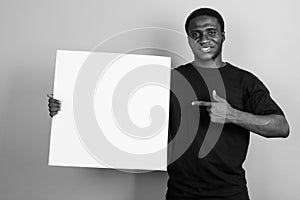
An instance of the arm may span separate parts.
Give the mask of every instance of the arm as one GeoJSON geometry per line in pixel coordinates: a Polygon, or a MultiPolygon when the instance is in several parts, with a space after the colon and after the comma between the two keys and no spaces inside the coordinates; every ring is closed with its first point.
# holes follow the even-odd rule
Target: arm
{"type": "Polygon", "coordinates": [[[287,121],[285,117],[282,115],[273,114],[269,115],[256,115],[249,113],[233,109],[232,113],[234,113],[230,119],[227,121],[236,124],[240,126],[264,137],[270,138],[275,137],[281,137],[285,138],[288,137],[289,133],[289,126],[287,121]]]}
{"type": "Polygon", "coordinates": [[[208,102],[198,101],[192,102],[192,105],[207,106],[207,109],[210,115],[211,121],[217,123],[233,123],[238,125],[248,130],[260,135],[268,138],[275,137],[281,137],[286,138],[289,134],[289,127],[288,123],[286,119],[283,115],[272,114],[268,115],[256,115],[238,110],[231,107],[229,103],[224,99],[218,96],[214,90],[213,93],[213,97],[217,102],[208,102]]]}

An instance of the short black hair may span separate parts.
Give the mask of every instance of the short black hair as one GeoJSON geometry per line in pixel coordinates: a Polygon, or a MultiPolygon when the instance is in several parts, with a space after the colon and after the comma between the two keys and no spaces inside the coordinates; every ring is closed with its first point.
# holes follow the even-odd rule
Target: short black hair
{"type": "Polygon", "coordinates": [[[189,35],[188,30],[190,22],[193,19],[200,16],[206,16],[215,17],[220,25],[221,27],[221,31],[224,32],[225,26],[224,21],[220,13],[213,9],[209,8],[200,8],[198,9],[193,11],[188,17],[185,23],[185,30],[187,34],[188,35],[189,35]]]}

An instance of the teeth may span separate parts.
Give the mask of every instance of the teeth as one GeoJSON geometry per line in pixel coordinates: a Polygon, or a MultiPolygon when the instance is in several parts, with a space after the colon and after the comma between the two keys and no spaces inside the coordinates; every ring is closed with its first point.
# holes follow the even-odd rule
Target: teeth
{"type": "Polygon", "coordinates": [[[202,51],[208,51],[212,48],[208,47],[204,47],[206,48],[201,48],[202,51]]]}

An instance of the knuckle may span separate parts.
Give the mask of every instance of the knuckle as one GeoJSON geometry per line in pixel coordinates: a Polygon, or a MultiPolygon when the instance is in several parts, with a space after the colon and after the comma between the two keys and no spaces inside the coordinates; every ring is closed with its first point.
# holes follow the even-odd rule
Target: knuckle
{"type": "Polygon", "coordinates": [[[51,103],[56,101],[52,98],[51,97],[48,101],[51,103]]]}
{"type": "Polygon", "coordinates": [[[59,107],[60,105],[56,103],[50,103],[50,107],[59,107]]]}

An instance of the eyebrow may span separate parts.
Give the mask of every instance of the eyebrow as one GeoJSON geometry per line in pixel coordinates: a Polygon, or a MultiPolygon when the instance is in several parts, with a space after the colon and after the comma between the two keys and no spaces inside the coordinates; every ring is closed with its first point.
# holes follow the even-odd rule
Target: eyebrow
{"type": "Polygon", "coordinates": [[[193,29],[198,28],[204,28],[208,27],[212,29],[217,29],[217,26],[210,24],[206,23],[208,24],[205,24],[200,26],[196,26],[192,27],[193,29]]]}
{"type": "MultiPolygon", "coordinates": [[[[208,28],[207,28],[203,31],[209,31],[214,30],[212,31],[217,31],[217,28],[215,27],[210,27],[208,28]]],[[[189,30],[192,32],[195,31],[200,31],[196,29],[200,26],[197,27],[195,27],[189,30]]]]}

